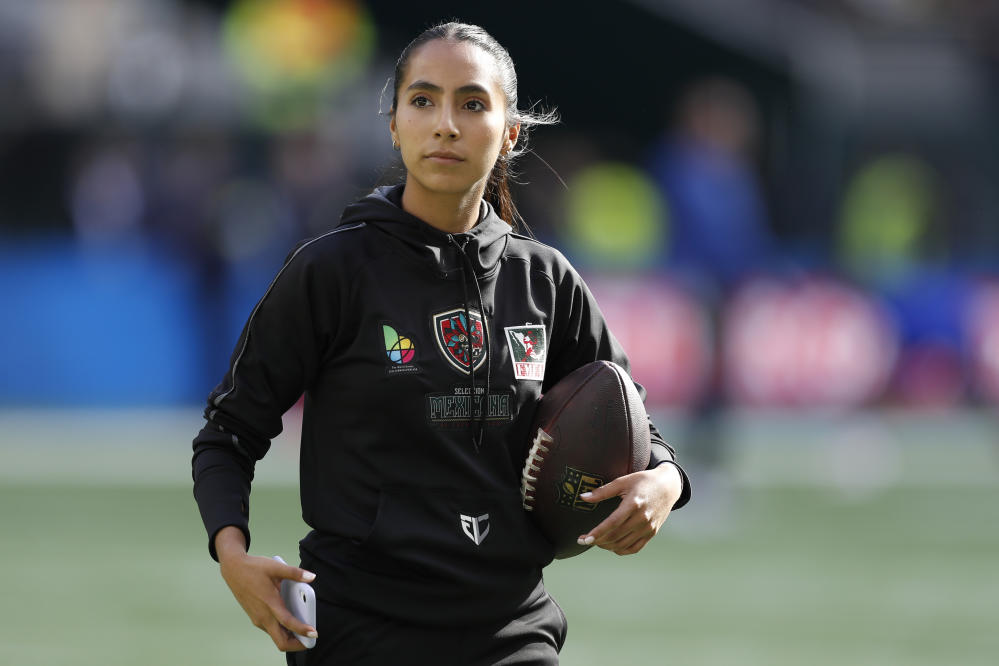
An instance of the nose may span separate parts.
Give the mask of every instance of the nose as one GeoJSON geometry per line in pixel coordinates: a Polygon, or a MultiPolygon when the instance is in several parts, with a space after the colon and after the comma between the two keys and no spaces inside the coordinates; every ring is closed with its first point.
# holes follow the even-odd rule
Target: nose
{"type": "Polygon", "coordinates": [[[455,122],[454,115],[449,105],[442,105],[438,118],[437,126],[435,130],[435,138],[443,138],[456,139],[460,136],[460,132],[455,122]]]}

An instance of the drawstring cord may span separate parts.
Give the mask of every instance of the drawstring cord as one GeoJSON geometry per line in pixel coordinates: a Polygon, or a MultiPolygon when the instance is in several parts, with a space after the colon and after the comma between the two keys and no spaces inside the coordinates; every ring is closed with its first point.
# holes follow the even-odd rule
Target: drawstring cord
{"type": "Polygon", "coordinates": [[[481,447],[485,421],[487,416],[491,386],[491,361],[489,357],[490,341],[488,322],[480,286],[474,270],[474,266],[465,251],[468,238],[459,243],[449,234],[449,242],[455,246],[463,260],[462,267],[462,285],[467,334],[470,383],[469,414],[469,427],[473,428],[472,435],[473,443],[477,451],[481,447]],[[476,289],[483,329],[483,352],[486,362],[486,378],[485,393],[479,402],[480,411],[478,420],[473,429],[474,411],[473,407],[477,398],[476,389],[474,354],[472,339],[472,332],[474,328],[474,323],[471,317],[467,286],[467,275],[470,275],[476,289]]]}

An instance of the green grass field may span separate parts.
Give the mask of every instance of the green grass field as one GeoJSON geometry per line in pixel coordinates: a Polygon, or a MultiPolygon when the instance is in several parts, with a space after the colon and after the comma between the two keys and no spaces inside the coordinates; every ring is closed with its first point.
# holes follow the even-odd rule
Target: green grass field
{"type": "MultiPolygon", "coordinates": [[[[547,569],[548,586],[569,615],[570,631],[562,662],[570,666],[632,664],[776,665],[781,664],[851,665],[995,664],[999,647],[999,485],[988,483],[956,484],[899,483],[849,494],[822,485],[733,484],[724,520],[710,530],[697,508],[677,512],[666,531],[641,554],[624,558],[596,550],[547,569]]],[[[284,663],[264,634],[252,627],[227,590],[206,550],[206,541],[186,478],[164,483],[162,469],[150,471],[151,484],[136,473],[109,483],[26,477],[22,454],[0,447],[0,458],[22,471],[0,475],[0,665],[230,664],[244,666],[284,663]]],[[[302,533],[295,486],[276,480],[253,490],[254,552],[293,559],[302,533]]],[[[177,457],[177,470],[185,469],[187,450],[177,457]]]]}

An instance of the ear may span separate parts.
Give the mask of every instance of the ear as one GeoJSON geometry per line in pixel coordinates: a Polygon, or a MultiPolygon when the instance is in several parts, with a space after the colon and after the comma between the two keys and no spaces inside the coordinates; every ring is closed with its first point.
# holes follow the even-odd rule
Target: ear
{"type": "Polygon", "coordinates": [[[507,136],[501,148],[501,154],[506,154],[513,150],[519,136],[521,126],[519,122],[518,124],[511,126],[508,130],[507,136]]]}
{"type": "Polygon", "coordinates": [[[390,117],[389,129],[392,141],[394,145],[399,145],[397,133],[396,119],[394,113],[390,117]]]}

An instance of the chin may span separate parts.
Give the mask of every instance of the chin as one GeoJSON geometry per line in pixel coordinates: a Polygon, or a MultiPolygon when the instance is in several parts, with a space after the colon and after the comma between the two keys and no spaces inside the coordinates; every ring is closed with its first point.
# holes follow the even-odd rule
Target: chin
{"type": "Polygon", "coordinates": [[[461,178],[439,174],[434,174],[429,176],[419,177],[416,179],[419,186],[423,189],[430,193],[445,195],[459,195],[467,193],[476,188],[480,181],[471,181],[467,178],[461,178]]]}

